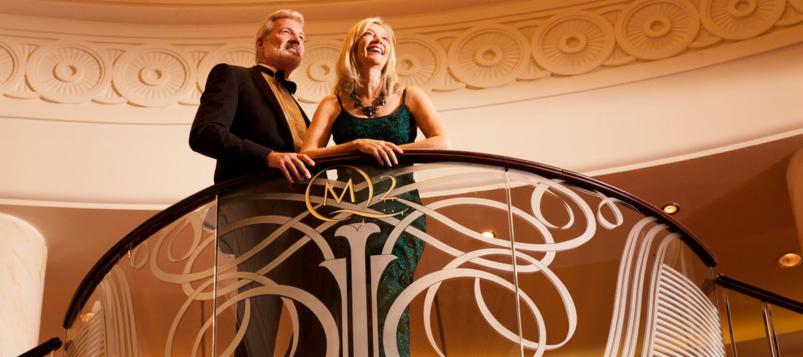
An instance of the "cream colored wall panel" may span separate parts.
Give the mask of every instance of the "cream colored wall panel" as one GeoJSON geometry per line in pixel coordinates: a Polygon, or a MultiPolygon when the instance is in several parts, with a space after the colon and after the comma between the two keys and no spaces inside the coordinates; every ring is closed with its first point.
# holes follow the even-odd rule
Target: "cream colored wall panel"
{"type": "MultiPolygon", "coordinates": [[[[449,129],[452,144],[457,148],[519,157],[576,171],[601,173],[652,165],[654,161],[670,158],[685,159],[720,147],[737,148],[740,143],[755,144],[755,140],[799,133],[803,128],[803,108],[799,104],[803,87],[803,44],[742,60],[670,76],[573,94],[505,104],[441,112],[449,129]]],[[[432,95],[438,103],[439,93],[432,95]]]]}
{"type": "MultiPolygon", "coordinates": [[[[688,158],[722,148],[732,149],[785,135],[799,134],[803,126],[803,108],[798,104],[803,88],[803,44],[741,60],[665,77],[577,93],[473,108],[440,111],[455,149],[502,154],[549,164],[576,171],[602,173],[688,158]]],[[[213,162],[189,151],[186,145],[189,125],[121,125],[10,118],[0,119],[0,159],[11,174],[0,178],[0,199],[52,201],[75,205],[126,205],[130,207],[157,208],[174,202],[211,183],[213,162]]],[[[195,108],[177,106],[144,112],[143,116],[164,116],[180,122],[191,122],[195,108]]],[[[433,92],[432,97],[438,108],[450,98],[450,93],[433,92]]],[[[307,113],[314,112],[314,104],[304,104],[307,113]]],[[[80,115],[80,106],[74,106],[72,115],[80,115]]]]}
{"type": "Polygon", "coordinates": [[[19,200],[39,202],[44,205],[60,205],[86,207],[149,208],[161,208],[212,184],[213,161],[191,152],[187,144],[189,127],[185,125],[116,125],[3,118],[0,122],[0,160],[3,164],[4,175],[0,176],[0,196],[8,202],[19,200]]]}
{"type": "Polygon", "coordinates": [[[116,105],[105,105],[99,106],[88,103],[76,104],[41,102],[29,100],[23,101],[16,101],[9,98],[0,97],[0,117],[52,121],[79,122],[118,125],[187,125],[192,122],[197,106],[175,105],[167,107],[144,108],[138,107],[133,110],[129,107],[116,105]]]}

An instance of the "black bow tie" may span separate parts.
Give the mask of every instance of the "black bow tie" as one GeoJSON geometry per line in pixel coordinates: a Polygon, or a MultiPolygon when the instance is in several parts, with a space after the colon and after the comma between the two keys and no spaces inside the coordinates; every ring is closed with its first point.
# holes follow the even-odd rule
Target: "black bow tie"
{"type": "Polygon", "coordinates": [[[257,65],[257,67],[260,71],[269,75],[275,78],[278,83],[286,89],[289,93],[294,94],[297,89],[297,85],[295,82],[287,80],[284,70],[280,70],[274,73],[271,69],[261,65],[257,65]]]}

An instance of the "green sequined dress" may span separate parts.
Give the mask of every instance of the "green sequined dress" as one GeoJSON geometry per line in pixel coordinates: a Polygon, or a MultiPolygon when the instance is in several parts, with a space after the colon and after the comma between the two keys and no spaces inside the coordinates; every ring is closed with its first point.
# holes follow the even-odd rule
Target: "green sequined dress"
{"type": "MultiPolygon", "coordinates": [[[[417,134],[416,120],[404,103],[406,93],[403,93],[400,106],[390,114],[369,119],[354,117],[345,110],[340,102],[341,110],[332,127],[332,135],[335,143],[339,144],[362,138],[367,138],[386,141],[399,145],[414,142],[417,134]]],[[[400,235],[392,251],[397,258],[385,269],[379,284],[377,303],[378,308],[379,340],[381,355],[385,356],[382,340],[385,317],[392,303],[404,289],[412,283],[416,267],[424,249],[424,242],[405,232],[400,235]]],[[[382,220],[359,217],[352,217],[348,223],[372,222],[378,225],[381,231],[370,236],[366,249],[366,260],[369,256],[380,254],[387,238],[394,227],[382,220]]],[[[400,356],[410,356],[410,340],[409,315],[406,310],[401,318],[397,332],[397,344],[400,356]]],[[[388,213],[413,210],[402,203],[394,200],[375,203],[371,208],[388,213]]],[[[417,190],[412,190],[395,195],[396,197],[419,204],[421,200],[417,190]]],[[[397,175],[396,189],[415,183],[412,173],[397,175]]],[[[382,180],[374,184],[374,194],[388,191],[390,180],[382,180]]],[[[411,226],[426,232],[426,219],[422,216],[412,222],[411,226]]],[[[362,167],[372,178],[381,175],[378,168],[362,167]]],[[[400,221],[406,216],[406,212],[394,217],[400,221]]],[[[349,176],[342,177],[339,171],[339,180],[347,181],[349,176]]]]}

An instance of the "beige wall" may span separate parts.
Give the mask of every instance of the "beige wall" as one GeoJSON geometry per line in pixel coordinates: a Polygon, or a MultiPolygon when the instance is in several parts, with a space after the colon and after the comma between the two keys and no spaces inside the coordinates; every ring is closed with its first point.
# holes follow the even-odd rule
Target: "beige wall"
{"type": "MultiPolygon", "coordinates": [[[[799,93],[803,93],[803,45],[793,45],[713,66],[596,89],[530,98],[514,98],[540,89],[561,85],[560,79],[547,79],[540,82],[517,82],[498,88],[480,90],[462,89],[450,92],[432,92],[432,97],[448,129],[455,149],[485,152],[523,158],[586,173],[610,172],[733,149],[774,138],[794,135],[803,129],[803,108],[799,104],[799,93]],[[481,99],[487,103],[474,106],[481,99]]],[[[3,119],[0,123],[0,160],[9,174],[0,177],[0,198],[7,202],[21,201],[47,205],[72,205],[84,207],[127,207],[156,208],[163,207],[209,185],[214,162],[191,152],[186,145],[189,126],[196,107],[176,105],[160,108],[108,108],[89,103],[79,105],[24,101],[3,97],[0,102],[3,119]],[[131,123],[124,120],[139,117],[146,118],[156,123],[131,123]],[[36,105],[41,118],[13,114],[33,112],[36,105]],[[102,110],[118,110],[123,116],[98,114],[102,110]],[[82,122],[83,114],[96,122],[82,122]],[[51,115],[68,117],[52,119],[51,115]]],[[[315,103],[306,103],[307,113],[314,112],[315,103]]]]}

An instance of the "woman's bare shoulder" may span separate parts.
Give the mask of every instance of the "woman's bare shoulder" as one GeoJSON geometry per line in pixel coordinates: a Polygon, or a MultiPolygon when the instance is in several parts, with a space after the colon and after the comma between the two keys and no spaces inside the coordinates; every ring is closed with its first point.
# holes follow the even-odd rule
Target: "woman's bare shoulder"
{"type": "Polygon", "coordinates": [[[409,86],[404,89],[406,94],[407,100],[417,101],[426,100],[429,98],[428,93],[423,89],[419,87],[415,86],[409,86]]]}
{"type": "Polygon", "coordinates": [[[425,91],[419,87],[414,86],[410,86],[405,88],[405,103],[409,105],[419,105],[430,102],[429,94],[425,91]]]}
{"type": "Polygon", "coordinates": [[[329,94],[322,98],[318,105],[316,112],[334,113],[336,114],[340,112],[340,106],[338,98],[335,94],[329,94]]]}
{"type": "Polygon", "coordinates": [[[337,95],[333,94],[328,94],[322,98],[319,104],[320,105],[337,105],[338,103],[338,99],[337,95]]]}

